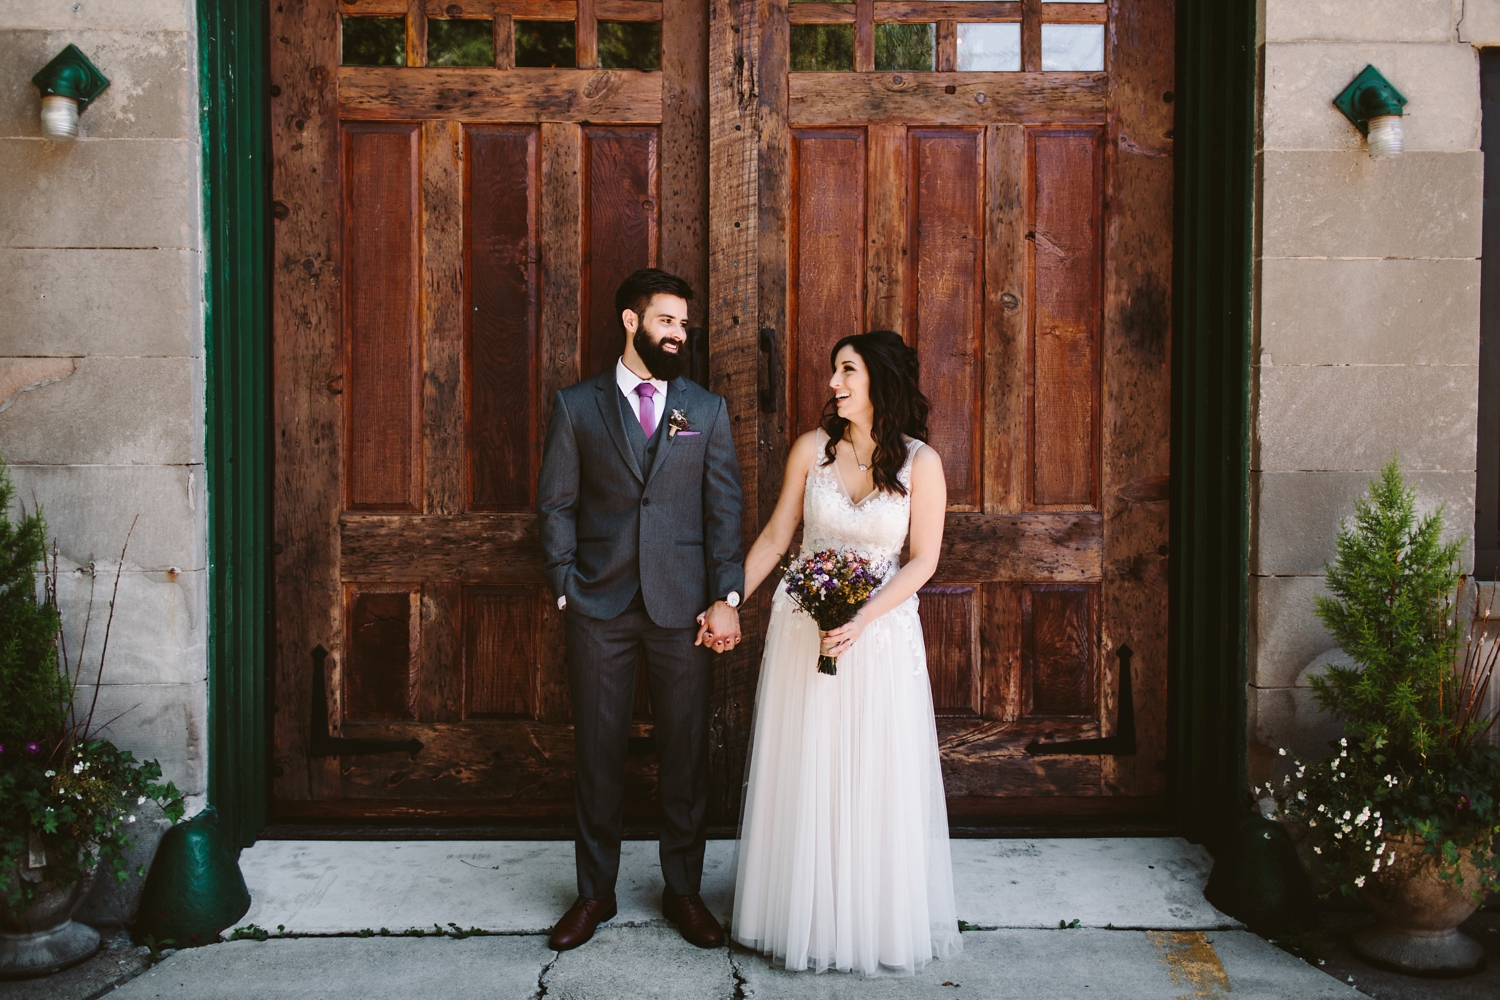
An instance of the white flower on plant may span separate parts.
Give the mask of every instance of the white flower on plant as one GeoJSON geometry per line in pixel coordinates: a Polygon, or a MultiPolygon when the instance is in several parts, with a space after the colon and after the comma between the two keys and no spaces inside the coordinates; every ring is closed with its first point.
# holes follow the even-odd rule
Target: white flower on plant
{"type": "Polygon", "coordinates": [[[134,823],[136,820],[136,816],[133,814],[127,816],[126,823],[134,823]]]}
{"type": "Polygon", "coordinates": [[[1320,855],[1321,853],[1321,847],[1315,846],[1313,848],[1314,853],[1320,855]]]}
{"type": "Polygon", "coordinates": [[[146,796],[142,795],[138,797],[137,805],[143,804],[146,800],[146,796]]]}
{"type": "Polygon", "coordinates": [[[1346,776],[1344,772],[1340,771],[1338,774],[1339,778],[1343,778],[1346,776]]]}
{"type": "Polygon", "coordinates": [[[1361,875],[1354,880],[1356,886],[1362,888],[1365,882],[1366,878],[1365,876],[1361,875]]]}
{"type": "Polygon", "coordinates": [[[1385,850],[1387,845],[1382,841],[1377,849],[1376,854],[1383,854],[1385,850]]]}
{"type": "Polygon", "coordinates": [[[1342,818],[1347,821],[1351,818],[1351,811],[1347,810],[1344,813],[1342,818]]]}
{"type": "Polygon", "coordinates": [[[84,765],[81,761],[73,766],[73,774],[77,775],[81,773],[84,769],[84,765]]]}
{"type": "Polygon", "coordinates": [[[50,769],[44,772],[44,777],[51,778],[56,776],[56,771],[50,769]]]}
{"type": "Polygon", "coordinates": [[[1279,748],[1278,754],[1283,757],[1287,755],[1287,752],[1285,748],[1279,748]]]}
{"type": "Polygon", "coordinates": [[[1335,839],[1342,839],[1343,835],[1341,832],[1335,831],[1334,835],[1335,839]]]}
{"type": "Polygon", "coordinates": [[[1342,738],[1341,736],[1340,743],[1341,747],[1347,747],[1348,743],[1347,742],[1347,738],[1342,738]]]}
{"type": "Polygon", "coordinates": [[[1372,873],[1379,871],[1381,862],[1377,857],[1374,863],[1371,870],[1372,873]]]}
{"type": "Polygon", "coordinates": [[[1325,811],[1325,807],[1322,803],[1317,806],[1317,810],[1320,814],[1325,811]]]}
{"type": "Polygon", "coordinates": [[[1299,791],[1297,795],[1297,800],[1301,802],[1306,802],[1306,791],[1299,791]]]}
{"type": "Polygon", "coordinates": [[[1386,859],[1387,868],[1388,867],[1396,862],[1396,853],[1394,849],[1386,859]]]}
{"type": "Polygon", "coordinates": [[[1306,822],[1308,826],[1318,826],[1318,821],[1314,819],[1310,819],[1306,822]]]}

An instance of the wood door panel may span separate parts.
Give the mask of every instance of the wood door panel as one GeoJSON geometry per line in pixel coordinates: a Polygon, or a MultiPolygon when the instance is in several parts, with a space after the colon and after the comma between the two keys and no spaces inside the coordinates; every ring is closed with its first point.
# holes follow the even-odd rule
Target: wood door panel
{"type": "Polygon", "coordinates": [[[340,717],[346,720],[408,720],[416,718],[416,656],[419,632],[418,619],[420,603],[418,590],[410,588],[351,587],[348,594],[346,619],[348,632],[340,674],[343,696],[340,717]]]}
{"type": "Polygon", "coordinates": [[[1033,504],[1088,506],[1096,503],[1099,390],[1099,369],[1102,161],[1098,129],[1028,129],[1033,190],[1030,240],[1035,302],[1029,370],[1031,497],[1033,504]]]}
{"type": "Polygon", "coordinates": [[[344,388],[349,426],[354,429],[348,449],[348,506],[355,510],[421,510],[419,351],[417,323],[419,130],[417,125],[354,125],[344,131],[346,285],[347,365],[344,388]]]}
{"type": "Polygon", "coordinates": [[[1022,716],[1030,717],[1054,717],[1088,719],[1097,714],[1097,687],[1094,667],[1095,629],[1095,588],[1084,586],[1028,585],[1021,589],[1022,650],[1021,663],[1022,716]]]}
{"type": "Polygon", "coordinates": [[[608,369],[620,355],[623,331],[613,296],[619,284],[636,269],[655,265],[659,249],[658,128],[607,128],[587,126],[583,129],[586,185],[585,263],[584,284],[588,321],[585,333],[582,376],[587,377],[608,369]]]}
{"type": "Polygon", "coordinates": [[[789,313],[789,340],[795,361],[792,395],[796,419],[790,431],[792,438],[817,426],[830,392],[827,381],[831,374],[829,355],[832,345],[844,336],[864,332],[864,302],[865,130],[816,130],[792,130],[791,165],[795,195],[792,208],[790,271],[795,280],[789,313]]]}
{"type": "Polygon", "coordinates": [[[399,120],[412,118],[418,108],[422,117],[471,122],[538,123],[542,122],[653,123],[661,121],[662,91],[661,74],[626,70],[570,69],[526,69],[509,71],[484,68],[427,68],[415,75],[403,67],[345,66],[337,68],[339,114],[346,120],[399,120]]]}
{"type": "Polygon", "coordinates": [[[1007,123],[1093,123],[1104,119],[1108,81],[1104,74],[1064,73],[953,73],[904,71],[896,73],[789,73],[788,112],[792,126],[891,124],[980,126],[1007,123]]]}
{"type": "Polygon", "coordinates": [[[536,626],[538,593],[534,587],[464,587],[465,654],[464,659],[464,719],[511,718],[536,720],[539,716],[540,687],[537,669],[536,626]]]}
{"type": "Polygon", "coordinates": [[[979,625],[981,610],[977,605],[978,590],[973,587],[925,587],[919,593],[919,604],[935,713],[940,716],[979,716],[983,711],[980,677],[979,625]]]}
{"type": "Polygon", "coordinates": [[[466,126],[466,187],[467,321],[467,424],[466,443],[469,511],[527,510],[533,505],[539,457],[537,336],[538,318],[538,129],[528,126],[466,126]]]}
{"type": "Polygon", "coordinates": [[[973,510],[980,506],[982,414],[982,347],[984,146],[982,129],[909,129],[909,190],[911,256],[907,337],[918,350],[925,387],[933,406],[929,417],[930,443],[943,457],[950,509],[973,510]]]}

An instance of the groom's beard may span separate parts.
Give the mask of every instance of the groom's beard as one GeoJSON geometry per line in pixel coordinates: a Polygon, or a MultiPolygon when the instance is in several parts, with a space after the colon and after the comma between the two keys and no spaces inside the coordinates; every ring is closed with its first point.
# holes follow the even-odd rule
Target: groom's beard
{"type": "Polygon", "coordinates": [[[679,343],[677,353],[666,352],[661,346],[661,341],[654,341],[643,327],[639,327],[633,337],[633,346],[652,376],[656,379],[668,382],[683,375],[686,370],[688,360],[686,343],[679,343]]]}

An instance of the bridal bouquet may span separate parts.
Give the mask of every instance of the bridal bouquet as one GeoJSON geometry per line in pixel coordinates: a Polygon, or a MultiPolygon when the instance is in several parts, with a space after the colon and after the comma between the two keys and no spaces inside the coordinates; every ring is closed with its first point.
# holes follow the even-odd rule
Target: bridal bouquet
{"type": "Polygon", "coordinates": [[[832,675],[837,673],[836,659],[827,652],[826,633],[851,621],[883,581],[883,567],[872,564],[868,557],[846,550],[827,549],[794,559],[783,577],[787,593],[800,608],[815,620],[820,632],[819,672],[832,675]]]}

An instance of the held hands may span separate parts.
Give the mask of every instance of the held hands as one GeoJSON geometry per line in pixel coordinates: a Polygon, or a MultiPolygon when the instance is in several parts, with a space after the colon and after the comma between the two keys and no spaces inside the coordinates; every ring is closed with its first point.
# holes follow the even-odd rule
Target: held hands
{"type": "Polygon", "coordinates": [[[867,624],[862,612],[846,624],[828,631],[825,635],[830,650],[829,655],[836,658],[847,652],[863,632],[867,624]]]}
{"type": "Polygon", "coordinates": [[[717,653],[722,653],[734,648],[741,640],[738,611],[723,601],[717,601],[696,618],[701,625],[695,640],[695,645],[706,645],[717,653]]]}

